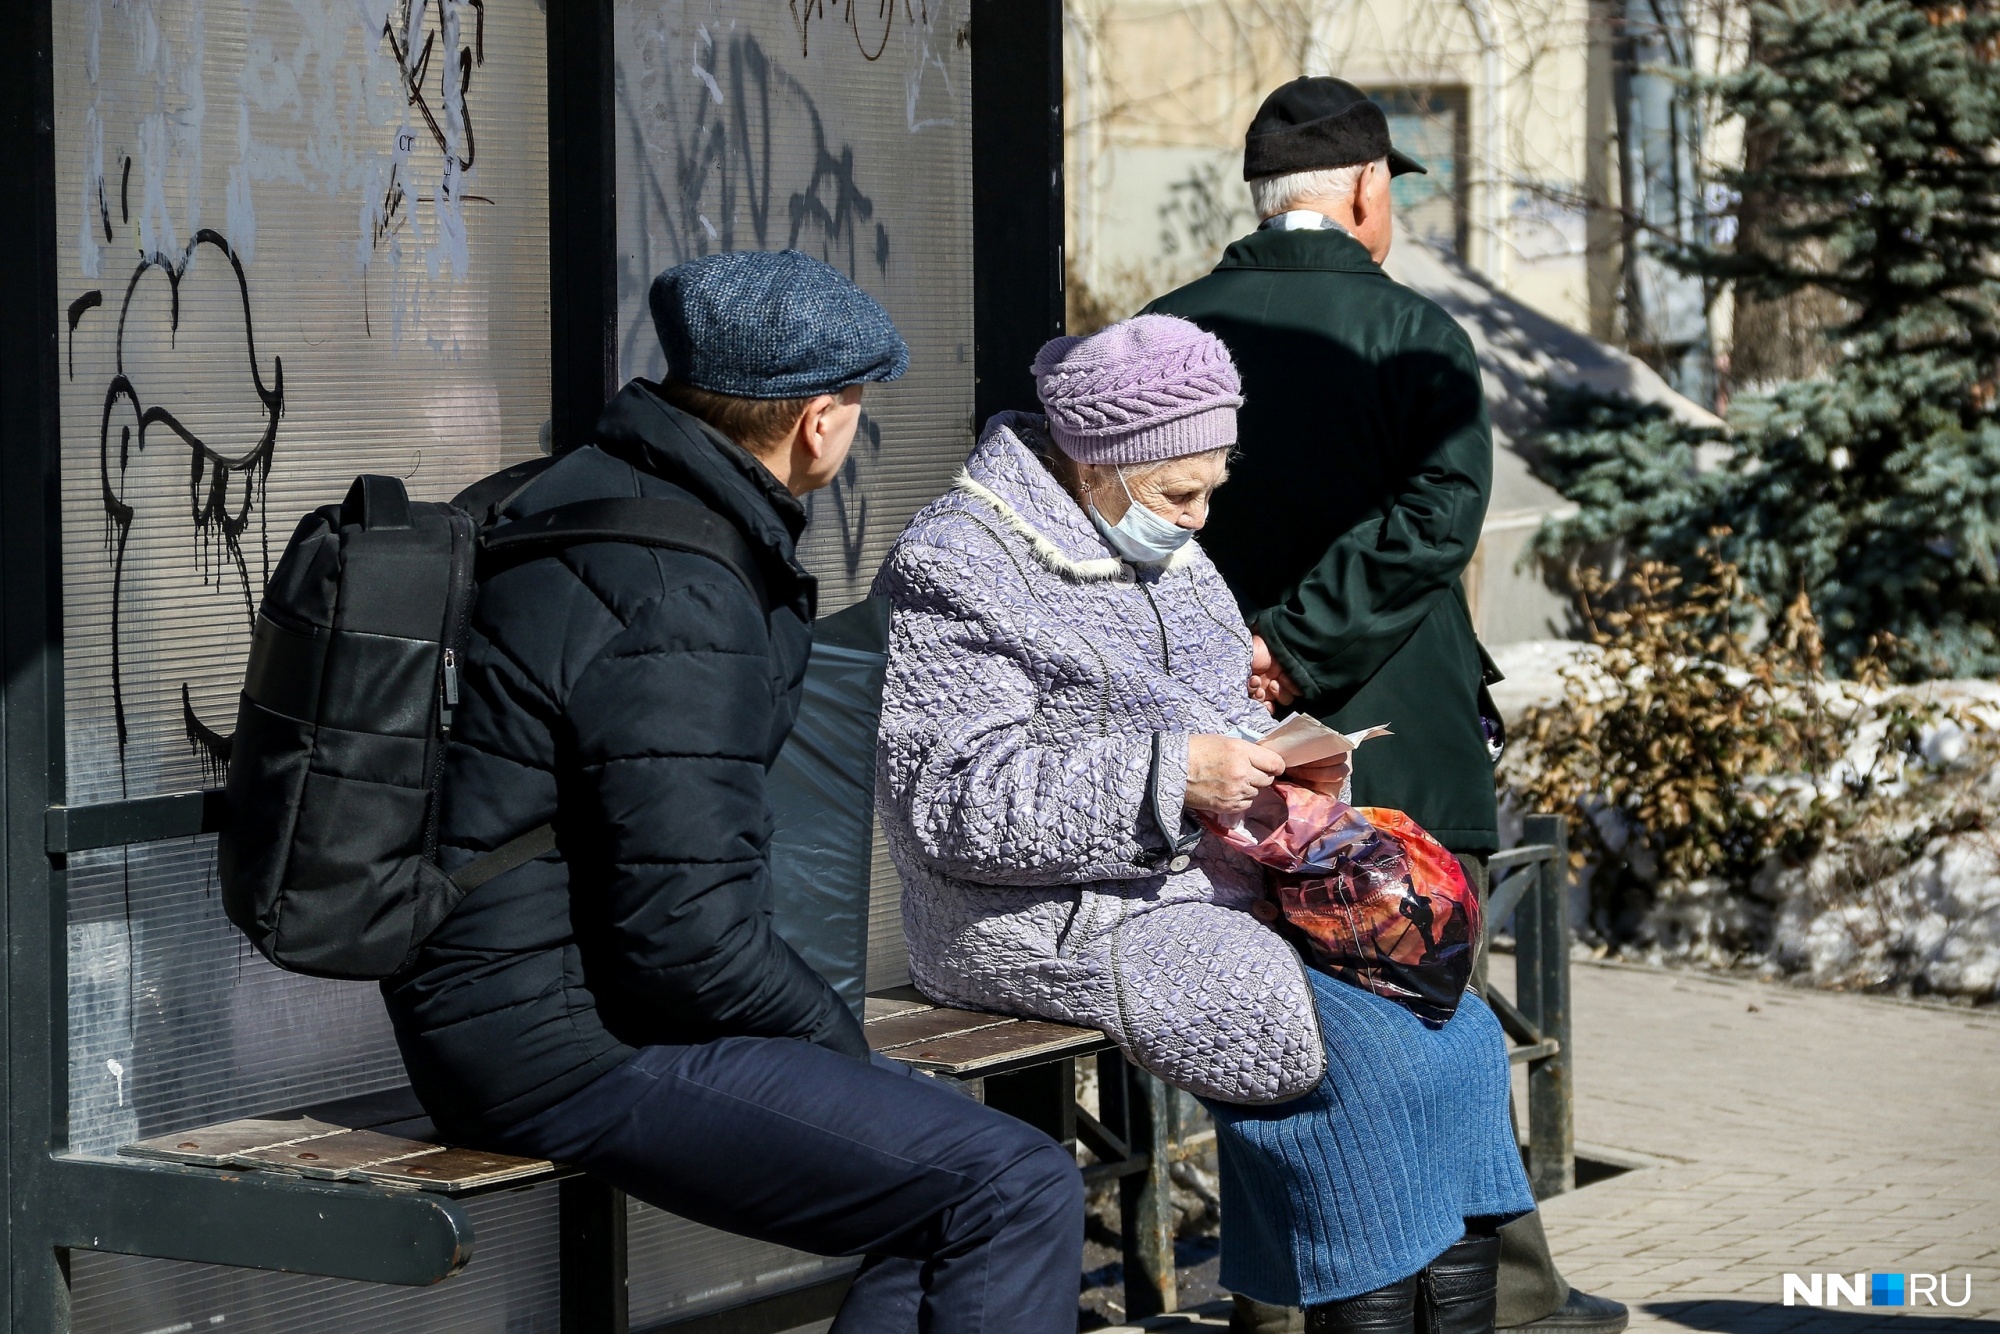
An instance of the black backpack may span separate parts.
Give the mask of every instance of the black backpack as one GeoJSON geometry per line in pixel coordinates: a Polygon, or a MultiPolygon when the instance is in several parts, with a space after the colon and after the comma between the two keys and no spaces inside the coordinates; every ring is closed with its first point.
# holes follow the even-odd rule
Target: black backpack
{"type": "Polygon", "coordinates": [[[226,787],[229,818],[220,839],[218,870],[225,912],[267,958],[282,968],[319,977],[371,980],[393,975],[471,889],[554,848],[554,829],[544,824],[447,875],[435,863],[441,777],[458,693],[458,666],[481,571],[583,542],[618,541],[694,552],[725,565],[769,608],[755,553],[734,525],[700,505],[661,498],[613,498],[578,501],[504,524],[494,518],[553,461],[540,458],[480,481],[449,504],[411,502],[398,478],[362,475],[339,505],[321,507],[300,521],[265,591],[247,664],[226,787]]]}

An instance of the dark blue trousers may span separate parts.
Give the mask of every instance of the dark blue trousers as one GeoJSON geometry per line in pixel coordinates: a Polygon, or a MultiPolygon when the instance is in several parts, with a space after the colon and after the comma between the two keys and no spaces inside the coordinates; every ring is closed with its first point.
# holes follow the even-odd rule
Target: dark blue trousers
{"type": "Polygon", "coordinates": [[[1041,1132],[882,1058],[869,1065],[801,1041],[739,1037],[699,1045],[650,1047],[570,1098],[511,1130],[498,1147],[575,1166],[660,1209],[708,1226],[817,1254],[867,1256],[834,1326],[834,1334],[1070,1334],[1076,1329],[1083,1228],[1081,1179],[1073,1158],[1041,1132]]]}

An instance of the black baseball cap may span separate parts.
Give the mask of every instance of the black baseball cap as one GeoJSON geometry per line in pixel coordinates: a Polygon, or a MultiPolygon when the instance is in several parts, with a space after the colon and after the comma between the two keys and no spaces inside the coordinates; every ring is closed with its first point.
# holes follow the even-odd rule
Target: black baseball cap
{"type": "Polygon", "coordinates": [[[1387,157],[1391,176],[1413,172],[1427,175],[1425,166],[1392,146],[1385,112],[1353,84],[1333,77],[1300,77],[1273,91],[1260,106],[1247,131],[1244,158],[1245,180],[1366,163],[1387,157]]]}

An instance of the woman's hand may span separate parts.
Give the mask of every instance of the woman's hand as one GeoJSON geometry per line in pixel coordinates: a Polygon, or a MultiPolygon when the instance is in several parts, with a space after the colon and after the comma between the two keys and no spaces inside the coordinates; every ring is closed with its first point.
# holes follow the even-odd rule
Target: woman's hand
{"type": "Polygon", "coordinates": [[[1285,770],[1284,760],[1277,752],[1256,744],[1216,734],[1199,734],[1189,738],[1188,775],[1183,802],[1185,808],[1222,817],[1235,817],[1248,809],[1253,799],[1285,770]]]}
{"type": "Polygon", "coordinates": [[[1323,795],[1338,799],[1351,773],[1351,753],[1331,757],[1308,765],[1299,765],[1288,768],[1283,775],[1287,781],[1297,783],[1323,795]]]}
{"type": "Polygon", "coordinates": [[[1282,667],[1276,661],[1263,637],[1253,633],[1251,674],[1248,683],[1248,693],[1252,699],[1265,705],[1268,710],[1274,711],[1274,705],[1290,705],[1298,698],[1299,692],[1296,685],[1282,667]]]}

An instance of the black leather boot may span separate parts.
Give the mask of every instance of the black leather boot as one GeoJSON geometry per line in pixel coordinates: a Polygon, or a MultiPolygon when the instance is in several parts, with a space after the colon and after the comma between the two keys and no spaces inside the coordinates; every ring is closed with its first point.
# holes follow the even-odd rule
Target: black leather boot
{"type": "Polygon", "coordinates": [[[1418,1276],[1413,1276],[1348,1299],[1305,1308],[1305,1334],[1417,1334],[1418,1276]]]}
{"type": "Polygon", "coordinates": [[[1416,1327],[1420,1334],[1494,1334],[1498,1292],[1497,1277],[1500,1247],[1498,1236],[1467,1234],[1417,1275],[1418,1294],[1416,1327]]]}

